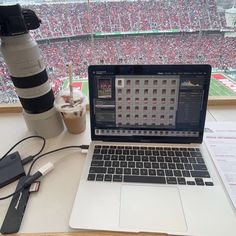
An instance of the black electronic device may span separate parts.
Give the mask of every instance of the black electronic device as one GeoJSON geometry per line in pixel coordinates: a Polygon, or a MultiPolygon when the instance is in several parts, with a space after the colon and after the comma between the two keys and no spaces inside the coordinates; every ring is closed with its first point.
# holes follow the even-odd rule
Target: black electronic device
{"type": "Polygon", "coordinates": [[[163,143],[201,143],[203,139],[203,135],[210,82],[211,69],[210,65],[196,65],[91,65],[88,70],[89,74],[89,84],[91,131],[91,138],[96,141],[135,142],[152,143],[150,142],[163,143]]]}
{"type": "Polygon", "coordinates": [[[12,182],[16,180],[25,174],[24,167],[23,169],[21,158],[19,152],[15,152],[11,154],[10,154],[0,161],[0,188],[1,188],[12,182]]]}
{"type": "Polygon", "coordinates": [[[14,5],[6,6],[1,6],[0,9],[0,35],[5,36],[13,36],[27,33],[29,29],[30,30],[37,29],[40,25],[41,21],[32,10],[23,8],[18,4],[14,5]]]}
{"type": "MultiPolygon", "coordinates": [[[[29,188],[30,190],[30,186],[27,187],[26,187],[21,191],[20,191],[14,195],[12,199],[6,215],[1,228],[0,232],[3,234],[7,234],[14,233],[18,232],[24,215],[25,210],[28,200],[30,193],[29,188]]],[[[20,179],[16,188],[16,191],[20,189],[26,178],[29,178],[26,176],[22,176],[20,179]]]]}

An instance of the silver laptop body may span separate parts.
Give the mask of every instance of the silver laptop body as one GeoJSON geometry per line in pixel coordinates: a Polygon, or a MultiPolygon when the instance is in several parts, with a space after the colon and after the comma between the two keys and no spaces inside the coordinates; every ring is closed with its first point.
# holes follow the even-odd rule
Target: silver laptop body
{"type": "Polygon", "coordinates": [[[221,180],[205,147],[202,143],[210,79],[211,69],[210,65],[101,65],[103,66],[89,66],[89,87],[90,99],[91,133],[92,140],[87,157],[70,218],[70,227],[77,229],[103,230],[135,232],[157,232],[178,235],[236,235],[236,219],[235,210],[225,190],[221,180]]]}

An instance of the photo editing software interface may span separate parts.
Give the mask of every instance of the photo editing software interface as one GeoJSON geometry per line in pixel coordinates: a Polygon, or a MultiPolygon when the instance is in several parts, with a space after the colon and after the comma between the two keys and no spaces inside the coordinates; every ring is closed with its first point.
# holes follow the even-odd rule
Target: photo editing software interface
{"type": "Polygon", "coordinates": [[[204,90],[203,89],[205,75],[202,71],[201,73],[162,73],[155,75],[120,75],[98,74],[94,75],[95,83],[93,104],[94,102],[95,131],[95,135],[108,136],[143,136],[198,137],[200,126],[200,116],[203,103],[204,90]]]}

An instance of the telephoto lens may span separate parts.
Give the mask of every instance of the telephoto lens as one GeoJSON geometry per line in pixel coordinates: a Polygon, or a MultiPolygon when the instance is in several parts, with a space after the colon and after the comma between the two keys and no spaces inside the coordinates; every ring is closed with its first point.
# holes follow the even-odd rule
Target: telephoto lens
{"type": "Polygon", "coordinates": [[[33,11],[28,9],[23,9],[18,3],[17,5],[5,6],[0,6],[0,26],[1,48],[2,54],[8,68],[9,73],[16,90],[18,96],[23,108],[23,114],[27,127],[33,132],[46,138],[55,136],[61,133],[64,128],[60,114],[55,110],[53,105],[54,101],[54,96],[48,77],[45,65],[38,46],[37,42],[30,36],[29,31],[30,30],[38,28],[41,22],[33,11]]]}

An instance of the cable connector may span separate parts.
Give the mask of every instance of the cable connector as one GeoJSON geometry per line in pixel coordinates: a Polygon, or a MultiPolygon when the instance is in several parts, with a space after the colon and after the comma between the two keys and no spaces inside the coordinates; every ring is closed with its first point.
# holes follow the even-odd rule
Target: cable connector
{"type": "Polygon", "coordinates": [[[39,172],[44,176],[45,175],[54,169],[54,165],[50,162],[40,168],[38,171],[39,172]]]}
{"type": "Polygon", "coordinates": [[[23,166],[31,162],[32,160],[33,162],[34,157],[30,155],[31,156],[29,156],[25,158],[21,161],[23,166]]]}
{"type": "Polygon", "coordinates": [[[51,171],[53,170],[54,166],[50,161],[49,163],[48,163],[40,168],[36,173],[31,176],[28,177],[24,182],[22,187],[24,187],[24,188],[30,185],[36,180],[40,178],[41,176],[45,176],[47,174],[51,171]]]}
{"type": "Polygon", "coordinates": [[[81,149],[84,150],[88,149],[87,150],[89,149],[89,145],[81,145],[81,149]]]}
{"type": "Polygon", "coordinates": [[[81,153],[83,154],[87,154],[88,153],[89,145],[81,145],[81,153]]]}

